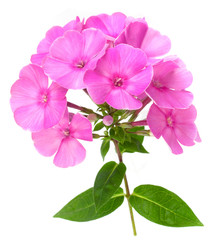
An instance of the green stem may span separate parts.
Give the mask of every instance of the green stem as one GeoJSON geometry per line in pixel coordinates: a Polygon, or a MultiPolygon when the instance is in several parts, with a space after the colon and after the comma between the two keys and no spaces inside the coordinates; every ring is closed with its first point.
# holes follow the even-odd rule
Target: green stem
{"type": "MultiPolygon", "coordinates": [[[[126,196],[128,203],[128,204],[130,215],[133,231],[134,236],[136,236],[137,235],[135,223],[133,212],[133,210],[130,204],[129,200],[130,194],[129,185],[128,183],[126,173],[124,177],[124,181],[126,192],[126,196]]],[[[118,145],[118,141],[117,140],[113,140],[115,147],[119,160],[120,163],[123,162],[122,154],[121,153],[118,145]]]]}

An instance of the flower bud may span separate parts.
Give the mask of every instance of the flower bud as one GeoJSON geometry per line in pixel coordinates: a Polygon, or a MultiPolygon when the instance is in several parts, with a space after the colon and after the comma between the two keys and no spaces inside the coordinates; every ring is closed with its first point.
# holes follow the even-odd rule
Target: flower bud
{"type": "Polygon", "coordinates": [[[96,114],[92,113],[87,116],[87,117],[90,122],[94,122],[98,119],[96,114]]]}
{"type": "Polygon", "coordinates": [[[107,116],[104,116],[103,121],[104,125],[106,126],[110,126],[113,122],[113,117],[109,115],[105,115],[107,116]]]}

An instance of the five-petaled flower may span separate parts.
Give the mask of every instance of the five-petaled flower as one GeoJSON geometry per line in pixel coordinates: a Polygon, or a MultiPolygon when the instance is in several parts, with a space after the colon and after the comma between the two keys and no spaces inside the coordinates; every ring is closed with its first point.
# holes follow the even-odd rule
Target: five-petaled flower
{"type": "Polygon", "coordinates": [[[183,63],[179,58],[175,57],[169,57],[162,60],[154,66],[154,73],[152,81],[150,85],[146,90],[146,92],[153,101],[159,106],[163,108],[180,108],[184,109],[189,107],[192,104],[193,96],[191,92],[184,90],[191,85],[193,79],[192,74],[188,71],[183,63]]]}
{"type": "Polygon", "coordinates": [[[44,63],[44,70],[46,74],[50,76],[51,79],[55,81],[60,85],[66,88],[71,89],[82,89],[86,87],[83,81],[84,75],[87,70],[93,70],[95,67],[97,62],[102,56],[105,52],[106,48],[106,40],[103,34],[100,30],[92,29],[84,29],[81,33],[76,31],[71,30],[66,32],[63,37],[57,38],[53,43],[50,49],[49,55],[46,59],[44,63]]]}
{"type": "Polygon", "coordinates": [[[41,40],[37,48],[37,54],[33,54],[31,57],[31,62],[40,66],[42,66],[42,64],[44,60],[49,53],[49,50],[53,42],[59,37],[63,36],[63,35],[66,31],[71,30],[82,31],[83,26],[83,22],[80,21],[79,17],[76,17],[76,20],[73,20],[66,24],[64,27],[56,26],[53,27],[46,32],[46,34],[45,38],[41,40]]]}
{"type": "Polygon", "coordinates": [[[195,107],[192,105],[186,109],[175,109],[159,108],[157,105],[153,104],[150,108],[147,118],[147,122],[151,131],[156,138],[160,138],[162,136],[169,146],[174,154],[182,154],[183,150],[179,143],[186,146],[191,146],[195,144],[195,141],[200,142],[201,141],[198,133],[197,128],[194,122],[196,118],[197,114],[195,107]]]}
{"type": "Polygon", "coordinates": [[[11,107],[14,113],[14,117],[18,125],[33,132],[38,131],[51,127],[55,125],[59,122],[63,115],[65,111],[67,102],[65,94],[66,96],[67,89],[64,88],[53,82],[48,88],[48,77],[44,73],[42,68],[36,65],[30,64],[23,68],[20,72],[19,79],[13,85],[11,89],[11,97],[10,101],[11,107]]]}
{"type": "Polygon", "coordinates": [[[124,44],[120,44],[113,48],[108,49],[106,53],[98,62],[95,70],[86,72],[84,79],[88,92],[91,97],[96,104],[102,104],[106,102],[114,108],[119,109],[127,109],[131,110],[140,108],[142,104],[140,100],[135,97],[140,95],[148,86],[151,81],[152,75],[152,66],[146,66],[147,62],[147,58],[145,54],[142,50],[134,48],[128,45],[124,44]]]}
{"type": "Polygon", "coordinates": [[[45,129],[39,132],[32,133],[32,137],[35,146],[39,153],[45,156],[51,156],[55,154],[54,160],[54,164],[59,167],[65,168],[67,167],[74,166],[80,163],[85,159],[86,151],[82,145],[77,139],[85,140],[88,141],[92,141],[92,127],[90,121],[85,117],[78,113],[74,115],[70,118],[67,110],[59,123],[53,127],[48,129],[45,129]]]}

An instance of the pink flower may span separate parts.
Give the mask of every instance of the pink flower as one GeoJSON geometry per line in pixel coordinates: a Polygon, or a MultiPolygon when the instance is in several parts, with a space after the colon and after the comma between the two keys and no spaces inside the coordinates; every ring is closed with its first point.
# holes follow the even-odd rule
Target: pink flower
{"type": "Polygon", "coordinates": [[[88,18],[85,24],[85,28],[95,28],[101,30],[106,36],[107,34],[107,39],[111,39],[112,40],[118,37],[118,36],[122,31],[125,27],[125,23],[126,17],[123,13],[117,12],[115,13],[111,14],[113,15],[101,14],[96,16],[92,16],[88,18]]]}
{"type": "Polygon", "coordinates": [[[192,92],[185,91],[185,87],[186,88],[191,85],[192,81],[192,75],[185,67],[181,60],[175,57],[170,57],[164,59],[154,66],[154,72],[153,79],[150,85],[146,90],[146,92],[158,106],[165,108],[187,108],[191,105],[193,98],[192,92]]]}
{"type": "Polygon", "coordinates": [[[151,131],[156,138],[160,138],[162,136],[169,146],[174,154],[182,154],[183,150],[179,143],[186,146],[191,146],[195,144],[195,141],[199,142],[201,141],[198,133],[197,128],[194,122],[196,118],[197,114],[195,107],[192,105],[187,109],[174,109],[160,108],[153,104],[150,108],[147,118],[147,122],[149,126],[151,131]]]}
{"type": "Polygon", "coordinates": [[[105,46],[106,40],[103,34],[100,30],[90,29],[86,29],[80,33],[76,31],[71,30],[66,32],[63,37],[61,37],[55,40],[50,49],[50,52],[44,63],[44,70],[50,77],[52,79],[62,86],[69,89],[81,89],[85,88],[83,81],[84,74],[87,70],[94,69],[99,58],[104,54],[105,50],[105,46]]]}
{"type": "Polygon", "coordinates": [[[113,48],[108,49],[105,55],[98,61],[96,69],[93,71],[88,71],[85,75],[84,81],[87,87],[87,89],[91,97],[96,104],[102,104],[106,102],[114,108],[119,109],[136,109],[140,108],[142,104],[141,101],[136,98],[136,96],[140,95],[147,87],[151,81],[152,75],[152,67],[150,66],[146,67],[147,59],[145,54],[142,50],[134,48],[125,44],[121,44],[113,48]]]}
{"type": "Polygon", "coordinates": [[[70,22],[63,27],[57,26],[55,26],[48,30],[45,37],[39,44],[37,48],[37,54],[33,54],[31,57],[31,62],[40,66],[41,66],[43,61],[45,58],[49,53],[50,46],[51,46],[55,39],[56,40],[58,37],[63,36],[63,35],[66,31],[71,30],[82,31],[83,24],[84,23],[80,21],[79,17],[76,17],[76,20],[74,20],[70,22]]]}
{"type": "Polygon", "coordinates": [[[110,126],[113,122],[113,117],[109,115],[107,115],[103,117],[103,122],[105,126],[110,126]]]}
{"type": "Polygon", "coordinates": [[[25,129],[29,129],[31,131],[39,131],[43,129],[51,127],[58,123],[62,117],[65,111],[66,107],[66,97],[65,97],[67,90],[59,86],[55,83],[52,83],[48,89],[48,77],[44,74],[43,69],[36,65],[30,64],[23,68],[20,73],[19,78],[13,85],[11,89],[11,99],[10,101],[16,123],[25,129]]]}
{"type": "Polygon", "coordinates": [[[77,139],[85,140],[88,141],[92,141],[92,128],[91,124],[87,118],[78,113],[72,116],[71,120],[70,122],[68,111],[66,111],[64,116],[58,124],[52,128],[46,129],[39,132],[32,133],[32,137],[35,146],[39,153],[45,156],[51,156],[56,153],[54,159],[54,163],[56,166],[65,168],[67,167],[74,166],[80,163],[85,159],[86,151],[82,145],[77,139]]]}
{"type": "Polygon", "coordinates": [[[171,47],[171,43],[168,37],[162,35],[157,31],[151,28],[149,28],[145,20],[143,19],[134,19],[130,18],[130,22],[125,29],[115,41],[115,45],[122,43],[128,44],[136,48],[141,48],[146,54],[148,58],[151,58],[163,55],[167,53],[170,49],[171,47]]]}

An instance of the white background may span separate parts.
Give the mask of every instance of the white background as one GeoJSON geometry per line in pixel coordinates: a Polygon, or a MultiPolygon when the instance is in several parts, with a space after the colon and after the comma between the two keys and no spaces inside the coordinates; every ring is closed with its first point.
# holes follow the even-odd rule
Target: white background
{"type": "MultiPolygon", "coordinates": [[[[3,0],[0,5],[0,62],[0,93],[1,103],[0,132],[1,136],[0,155],[0,239],[5,240],[20,239],[24,240],[45,239],[75,240],[82,239],[133,239],[130,220],[126,202],[114,213],[102,219],[85,223],[70,222],[62,219],[55,219],[51,217],[70,200],[78,194],[92,186],[97,172],[102,165],[102,160],[99,152],[100,140],[93,143],[83,143],[87,150],[87,158],[82,164],[73,168],[61,169],[54,166],[51,158],[44,158],[36,152],[32,143],[30,133],[22,130],[15,122],[9,105],[10,87],[18,77],[19,72],[22,67],[28,64],[31,54],[35,53],[38,42],[42,39],[49,28],[55,25],[63,25],[77,16],[81,18],[102,13],[110,14],[118,10],[129,16],[138,17],[145,17],[150,26],[169,36],[172,42],[171,54],[176,54],[183,59],[193,74],[194,78],[193,85],[189,88],[194,94],[195,98],[194,103],[198,111],[197,125],[203,142],[192,147],[184,147],[184,154],[175,157],[162,139],[158,140],[151,138],[145,140],[145,147],[150,151],[150,155],[131,154],[125,155],[124,159],[128,169],[128,178],[131,191],[138,185],[148,183],[162,186],[176,193],[188,203],[200,220],[204,223],[205,227],[179,228],[168,228],[152,223],[135,213],[135,218],[138,234],[136,239],[149,240],[161,239],[166,240],[188,239],[197,240],[201,239],[212,240],[212,211],[211,182],[212,163],[211,118],[212,76],[211,72],[212,64],[211,58],[212,54],[212,21],[210,0],[178,0],[174,1],[166,0],[133,0],[129,1],[113,0],[98,1],[92,0],[65,1],[41,0],[31,1],[17,0],[9,1],[3,0]]],[[[69,94],[70,101],[92,107],[92,103],[88,99],[81,91],[76,91],[69,94]]],[[[116,154],[112,149],[105,161],[116,160],[116,154]]]]}

